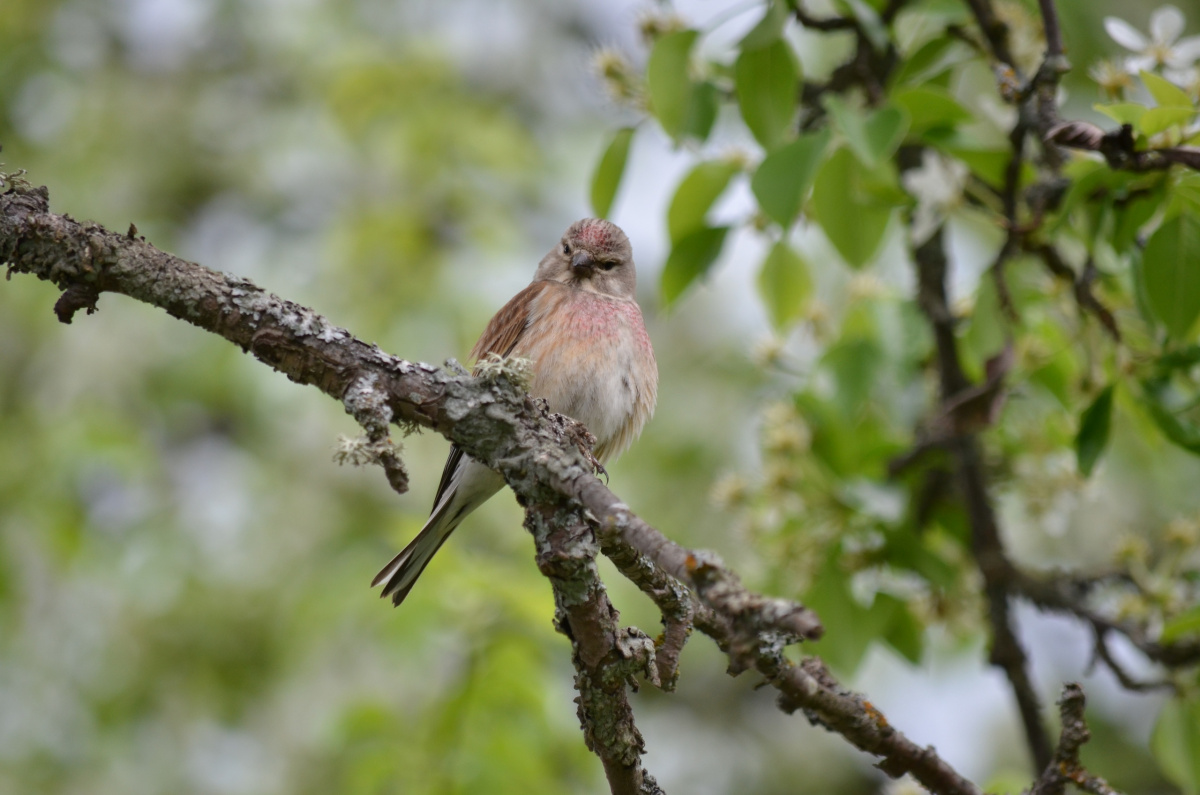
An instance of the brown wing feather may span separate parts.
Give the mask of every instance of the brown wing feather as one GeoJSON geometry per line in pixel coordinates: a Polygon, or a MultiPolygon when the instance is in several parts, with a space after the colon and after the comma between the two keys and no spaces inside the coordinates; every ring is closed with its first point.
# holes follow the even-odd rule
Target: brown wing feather
{"type": "MultiPolygon", "coordinates": [[[[545,289],[547,282],[534,282],[518,293],[492,318],[470,353],[470,358],[477,361],[489,353],[495,353],[505,358],[513,351],[528,325],[530,305],[538,293],[545,289]]],[[[452,445],[439,484],[431,512],[435,510],[449,487],[454,474],[461,462],[464,454],[457,445],[452,445]]]]}
{"type": "Polygon", "coordinates": [[[549,282],[540,281],[532,283],[514,296],[491,320],[470,353],[470,357],[476,361],[490,353],[495,353],[503,357],[508,356],[512,351],[528,326],[531,304],[539,294],[547,288],[549,282]]]}

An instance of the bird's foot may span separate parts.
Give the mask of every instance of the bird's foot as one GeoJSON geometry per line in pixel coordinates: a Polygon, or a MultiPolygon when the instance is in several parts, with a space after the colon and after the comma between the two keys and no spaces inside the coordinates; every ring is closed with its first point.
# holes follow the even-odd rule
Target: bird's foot
{"type": "Polygon", "coordinates": [[[575,423],[568,431],[568,436],[576,445],[583,456],[597,476],[603,476],[607,485],[608,482],[608,473],[602,464],[595,456],[592,451],[596,443],[596,437],[581,424],[575,423]]]}

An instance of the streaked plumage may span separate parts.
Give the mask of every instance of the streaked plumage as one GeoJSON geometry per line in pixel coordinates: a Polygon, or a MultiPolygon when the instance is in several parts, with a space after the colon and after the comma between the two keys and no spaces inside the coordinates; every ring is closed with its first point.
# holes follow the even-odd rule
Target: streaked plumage
{"type": "MultiPolygon", "coordinates": [[[[629,243],[621,229],[606,221],[586,218],[572,225],[555,248],[542,259],[531,284],[516,295],[494,316],[470,354],[475,361],[490,353],[530,359],[533,363],[530,394],[547,399],[550,410],[581,421],[597,439],[594,454],[603,463],[614,460],[634,441],[654,411],[657,387],[657,369],[652,349],[635,296],[636,275],[629,243]]],[[[459,523],[503,486],[502,477],[452,446],[429,519],[417,537],[377,575],[371,585],[385,584],[382,594],[399,606],[437,550],[459,523]]]]}

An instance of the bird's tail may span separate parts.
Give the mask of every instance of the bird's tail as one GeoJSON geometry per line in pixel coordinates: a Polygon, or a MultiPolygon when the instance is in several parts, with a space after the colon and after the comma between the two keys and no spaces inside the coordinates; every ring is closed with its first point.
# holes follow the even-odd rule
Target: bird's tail
{"type": "Polygon", "coordinates": [[[371,583],[372,588],[385,582],[381,597],[391,596],[394,605],[399,606],[407,596],[414,584],[438,550],[462,520],[467,512],[460,508],[451,516],[447,515],[451,507],[449,499],[439,511],[435,511],[417,536],[378,573],[371,583]]]}
{"type": "Polygon", "coordinates": [[[444,542],[465,517],[481,505],[502,487],[504,480],[499,474],[467,457],[451,453],[437,503],[427,522],[415,539],[378,573],[372,582],[372,587],[385,582],[381,597],[391,596],[394,604],[398,606],[405,599],[415,582],[444,542]]]}

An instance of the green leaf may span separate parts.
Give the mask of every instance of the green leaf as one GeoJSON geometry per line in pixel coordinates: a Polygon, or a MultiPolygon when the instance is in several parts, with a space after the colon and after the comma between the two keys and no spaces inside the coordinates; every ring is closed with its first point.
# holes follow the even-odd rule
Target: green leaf
{"type": "Polygon", "coordinates": [[[1140,78],[1160,108],[1177,107],[1195,110],[1193,103],[1187,92],[1162,77],[1143,70],[1140,74],[1140,78]]]}
{"type": "Polygon", "coordinates": [[[938,540],[922,530],[905,525],[898,527],[889,528],[886,532],[886,541],[883,551],[883,556],[892,567],[906,569],[916,573],[938,589],[951,589],[958,578],[958,569],[929,547],[937,548],[938,540]]]}
{"type": "Polygon", "coordinates": [[[784,4],[778,0],[772,0],[768,4],[767,12],[759,22],[739,43],[739,49],[743,51],[757,49],[767,46],[779,38],[789,17],[789,13],[784,4]]]}
{"type": "Polygon", "coordinates": [[[1095,465],[1104,451],[1109,440],[1114,388],[1112,384],[1101,391],[1081,416],[1080,426],[1075,442],[1078,469],[1085,478],[1090,475],[1095,465]]]}
{"type": "Polygon", "coordinates": [[[1108,179],[1112,172],[1102,163],[1080,158],[1069,163],[1064,170],[1064,175],[1070,180],[1070,184],[1057,209],[1059,218],[1056,224],[1062,224],[1070,218],[1074,210],[1087,204],[1094,196],[1102,193],[1108,186],[1108,179]]]}
{"type": "Polygon", "coordinates": [[[931,80],[955,65],[970,58],[972,54],[970,49],[954,39],[947,36],[937,36],[927,42],[906,58],[902,59],[892,79],[893,85],[918,84],[931,80]]]}
{"type": "Polygon", "coordinates": [[[1193,454],[1200,455],[1200,429],[1190,422],[1179,417],[1165,402],[1159,384],[1147,381],[1143,383],[1142,404],[1160,430],[1169,441],[1193,454]]]}
{"type": "Polygon", "coordinates": [[[1107,116],[1120,124],[1126,124],[1137,125],[1143,115],[1149,110],[1147,106],[1135,103],[1124,103],[1102,104],[1093,104],[1095,110],[1107,116]]]}
{"type": "Polygon", "coordinates": [[[840,673],[848,675],[854,672],[873,642],[884,640],[912,663],[918,663],[923,653],[923,628],[902,600],[888,593],[876,592],[869,608],[861,605],[850,587],[849,574],[838,564],[836,549],[830,555],[804,597],[804,603],[816,611],[829,628],[835,627],[814,645],[814,651],[840,673]]]}
{"type": "Polygon", "coordinates": [[[914,665],[919,664],[923,655],[924,645],[924,628],[919,620],[915,618],[906,604],[894,596],[884,593],[877,593],[873,610],[877,609],[888,614],[889,616],[883,637],[892,648],[914,665]]]}
{"type": "Polygon", "coordinates": [[[607,217],[622,179],[634,131],[633,128],[622,128],[615,133],[599,162],[593,175],[591,186],[591,202],[593,211],[596,217],[603,218],[607,217]]]}
{"type": "Polygon", "coordinates": [[[1157,229],[1146,244],[1143,254],[1142,276],[1150,308],[1175,339],[1186,337],[1200,312],[1200,221],[1189,215],[1180,215],[1165,222],[1157,229]]]}
{"type": "Polygon", "coordinates": [[[1128,251],[1138,244],[1138,234],[1142,227],[1150,220],[1163,204],[1164,194],[1163,186],[1159,185],[1145,192],[1131,193],[1123,203],[1121,210],[1116,215],[1116,224],[1110,241],[1117,252],[1128,251]]]}
{"type": "Polygon", "coordinates": [[[710,228],[706,227],[693,232],[673,246],[661,276],[660,288],[664,305],[671,306],[693,281],[705,274],[719,255],[729,227],[710,228]]]}
{"type": "Polygon", "coordinates": [[[898,149],[908,129],[908,116],[902,109],[892,106],[884,106],[874,111],[866,120],[866,129],[867,143],[877,163],[892,156],[898,149]]]}
{"type": "Polygon", "coordinates": [[[808,265],[785,241],[779,241],[771,250],[761,266],[758,281],[759,291],[772,323],[777,329],[783,329],[800,316],[812,291],[812,282],[808,265]]]}
{"type": "Polygon", "coordinates": [[[1197,795],[1200,791],[1200,703],[1194,699],[1185,700],[1171,699],[1164,704],[1152,733],[1151,742],[1151,751],[1166,777],[1182,789],[1186,795],[1197,795]]]}
{"type": "Polygon", "coordinates": [[[1002,189],[1006,179],[1006,172],[1012,157],[1012,152],[1008,150],[976,150],[948,147],[946,151],[967,165],[971,172],[988,184],[998,189],[1002,189]]]}
{"type": "Polygon", "coordinates": [[[892,103],[906,111],[910,120],[910,130],[916,135],[932,129],[950,127],[971,119],[972,115],[944,89],[927,85],[914,88],[905,88],[895,92],[892,97],[892,103]]]}
{"type": "Polygon", "coordinates": [[[786,229],[795,219],[813,180],[830,137],[828,129],[819,132],[800,136],[797,140],[781,147],[767,156],[759,166],[751,181],[751,188],[762,210],[770,217],[786,229]]]}
{"type": "Polygon", "coordinates": [[[840,149],[827,159],[817,174],[813,190],[812,214],[838,252],[851,267],[857,268],[864,265],[874,256],[885,234],[891,215],[890,206],[874,202],[863,188],[864,175],[858,162],[848,149],[840,149]]]}
{"type": "Polygon", "coordinates": [[[865,116],[861,110],[852,107],[835,95],[828,95],[825,99],[825,105],[838,124],[849,146],[863,164],[870,168],[875,168],[885,159],[891,156],[902,141],[907,128],[907,117],[903,111],[893,106],[885,106],[865,116]]]}
{"type": "Polygon", "coordinates": [[[740,168],[739,163],[729,160],[703,162],[696,166],[681,182],[675,193],[668,210],[668,229],[672,244],[677,244],[685,237],[703,227],[706,214],[740,168]]]}
{"type": "Polygon", "coordinates": [[[820,369],[832,376],[835,407],[845,418],[853,423],[870,402],[874,391],[878,386],[885,361],[884,352],[875,340],[860,336],[848,336],[843,333],[843,338],[829,347],[820,360],[820,369]]]}
{"type": "Polygon", "coordinates": [[[678,139],[683,132],[693,88],[689,75],[690,52],[699,34],[696,30],[684,30],[665,35],[656,42],[649,58],[647,69],[647,79],[652,111],[665,131],[673,138],[678,139]]]}
{"type": "Polygon", "coordinates": [[[1192,213],[1200,213],[1200,174],[1191,173],[1178,176],[1170,187],[1171,199],[1186,203],[1188,207],[1186,211],[1192,213]]]}
{"type": "Polygon", "coordinates": [[[1185,636],[1200,634],[1200,606],[1196,606],[1170,619],[1164,625],[1160,638],[1163,643],[1172,643],[1185,636]]]}
{"type": "Polygon", "coordinates": [[[719,92],[715,85],[706,81],[694,84],[689,95],[682,131],[683,135],[692,137],[701,142],[705,141],[711,131],[717,115],[719,100],[719,92]]]}
{"type": "Polygon", "coordinates": [[[1174,127],[1187,124],[1197,113],[1196,108],[1164,107],[1147,109],[1139,118],[1136,127],[1139,132],[1146,136],[1152,136],[1174,127]]]}
{"type": "Polygon", "coordinates": [[[769,152],[785,139],[792,124],[798,96],[800,72],[798,62],[788,43],[782,39],[776,39],[773,43],[759,48],[742,51],[735,64],[734,74],[738,101],[744,121],[760,144],[769,152]]]}
{"type": "Polygon", "coordinates": [[[994,279],[982,279],[975,291],[974,305],[968,317],[965,329],[960,335],[963,364],[971,377],[985,377],[986,361],[1004,348],[1010,336],[1010,320],[1006,313],[994,279]]]}
{"type": "Polygon", "coordinates": [[[838,565],[836,548],[831,553],[804,596],[803,603],[814,610],[828,627],[839,627],[837,631],[829,631],[818,641],[812,644],[813,650],[835,670],[844,675],[853,674],[871,644],[877,637],[886,617],[860,604],[849,587],[848,574],[838,565]]]}
{"type": "Polygon", "coordinates": [[[1169,374],[1175,371],[1189,369],[1200,363],[1200,345],[1190,345],[1185,347],[1175,349],[1161,355],[1155,363],[1157,370],[1164,374],[1169,374]]]}

